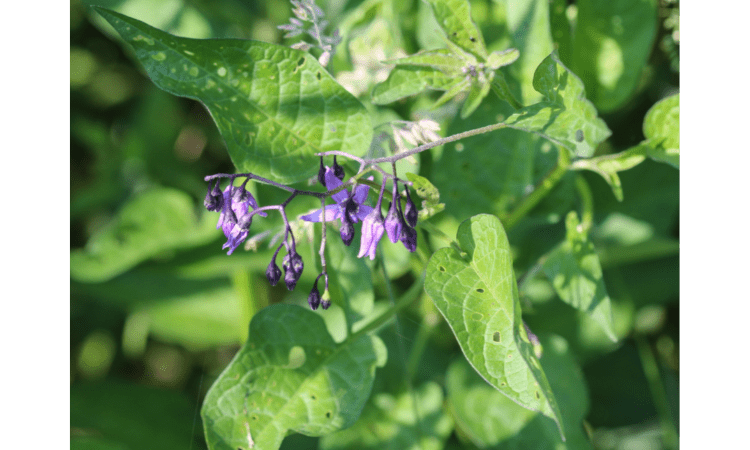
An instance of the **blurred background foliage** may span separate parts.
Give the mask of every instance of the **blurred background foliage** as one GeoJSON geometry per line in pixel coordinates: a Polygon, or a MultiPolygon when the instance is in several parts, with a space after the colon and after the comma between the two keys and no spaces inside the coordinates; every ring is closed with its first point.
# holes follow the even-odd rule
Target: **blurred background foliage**
{"type": "MultiPolygon", "coordinates": [[[[280,231],[281,221],[271,217],[254,226],[264,233],[253,248],[227,256],[221,250],[223,236],[215,228],[216,215],[203,211],[204,175],[234,170],[212,119],[201,104],[161,92],[150,81],[110,27],[81,1],[71,0],[70,64],[71,126],[71,445],[81,449],[205,448],[198,409],[205,392],[245,340],[250,317],[261,308],[279,301],[304,304],[315,275],[312,243],[303,238],[302,253],[308,267],[295,292],[269,286],[263,273],[271,256],[267,241],[280,231]]],[[[571,174],[510,233],[526,323],[546,341],[545,351],[575,377],[580,398],[559,398],[564,413],[566,401],[581,406],[569,413],[586,424],[578,438],[598,449],[644,449],[677,448],[679,380],[679,171],[668,165],[649,160],[620,174],[625,200],[618,203],[605,181],[593,172],[583,174],[593,193],[594,225],[591,236],[601,260],[619,342],[613,344],[590,318],[557,300],[551,284],[536,269],[538,260],[565,237],[564,214],[578,207],[571,174]]],[[[523,56],[506,74],[518,98],[529,104],[537,93],[527,91],[536,53],[545,56],[556,47],[564,63],[583,79],[589,96],[614,134],[597,151],[597,156],[622,151],[643,141],[643,116],[656,101],[679,91],[679,2],[675,0],[496,1],[472,0],[472,16],[483,32],[490,51],[516,45],[523,56]]],[[[381,428],[394,427],[407,438],[418,432],[401,395],[409,378],[439,440],[422,441],[423,448],[523,448],[523,438],[545,428],[519,411],[503,419],[515,406],[493,391],[467,368],[451,332],[426,295],[381,334],[391,353],[387,366],[378,370],[372,399],[362,417],[381,428]],[[472,395],[500,413],[466,422],[477,411],[464,409],[472,395]],[[476,428],[482,418],[491,431],[476,428]],[[388,409],[406,409],[401,416],[388,409]]],[[[439,187],[446,209],[432,221],[451,237],[460,222],[474,214],[489,212],[501,217],[555,164],[551,145],[510,129],[461,141],[423,154],[418,165],[400,169],[420,173],[439,187]]],[[[331,0],[318,2],[345,37],[329,68],[339,81],[368,105],[371,88],[389,74],[381,60],[443,46],[429,6],[420,1],[331,0]]],[[[244,38],[289,45],[276,26],[288,22],[292,10],[287,0],[103,0],[95,2],[177,35],[196,38],[244,38]]],[[[508,114],[507,106],[489,97],[469,119],[455,119],[456,105],[427,111],[436,95],[426,94],[371,111],[376,123],[429,116],[441,123],[445,135],[484,125],[508,114]]],[[[420,277],[425,261],[389,244],[384,246],[387,272],[399,297],[420,277]]],[[[288,437],[281,448],[363,448],[369,444],[343,432],[323,440],[297,435],[288,437]]],[[[381,271],[355,268],[373,288],[376,311],[390,304],[381,271]]],[[[256,186],[260,205],[283,201],[280,191],[256,186]]],[[[311,202],[293,202],[287,212],[293,217],[317,206],[311,202]]],[[[334,305],[326,318],[333,334],[344,313],[334,305]]],[[[436,238],[419,243],[425,255],[446,244],[436,238]]],[[[571,380],[548,372],[553,385],[571,380]]]]}

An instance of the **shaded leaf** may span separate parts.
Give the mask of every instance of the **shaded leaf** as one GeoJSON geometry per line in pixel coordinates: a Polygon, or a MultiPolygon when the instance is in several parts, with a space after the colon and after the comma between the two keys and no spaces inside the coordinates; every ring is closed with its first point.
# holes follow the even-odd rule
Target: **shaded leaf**
{"type": "Polygon", "coordinates": [[[466,358],[480,375],[502,393],[521,406],[541,413],[555,421],[563,434],[563,427],[556,401],[530,343],[521,319],[521,310],[508,241],[499,219],[490,215],[477,215],[463,222],[456,233],[461,252],[454,248],[443,248],[433,254],[426,269],[425,290],[432,299],[451,327],[466,358]]]}
{"type": "Polygon", "coordinates": [[[414,398],[406,392],[395,397],[386,393],[376,394],[366,406],[360,418],[351,428],[322,437],[320,448],[324,450],[354,449],[363,450],[441,450],[453,428],[453,422],[443,409],[443,395],[441,387],[433,382],[428,382],[414,390],[414,398]]]}
{"type": "Polygon", "coordinates": [[[477,108],[482,101],[488,94],[491,88],[492,79],[482,82],[476,81],[472,83],[468,93],[468,97],[463,104],[460,115],[462,119],[471,115],[477,108]]]}
{"type": "Polygon", "coordinates": [[[345,246],[338,238],[327,244],[328,260],[329,286],[331,290],[331,297],[334,304],[341,303],[347,317],[347,322],[352,324],[369,315],[373,311],[374,298],[372,275],[364,259],[357,258],[359,247],[357,238],[351,246],[345,246]]]}
{"type": "Polygon", "coordinates": [[[571,167],[575,169],[585,169],[593,171],[599,174],[610,186],[616,199],[621,202],[624,198],[624,194],[618,172],[630,169],[644,161],[649,150],[648,145],[644,142],[627,150],[617,154],[605,155],[588,159],[582,159],[575,162],[571,167]]]}
{"type": "Polygon", "coordinates": [[[603,112],[610,112],[624,105],[634,93],[653,46],[657,29],[657,0],[612,0],[603,2],[594,0],[581,0],[575,3],[578,7],[573,42],[573,68],[582,78],[591,101],[603,112]]]}
{"type": "Polygon", "coordinates": [[[648,155],[653,159],[658,161],[667,163],[679,169],[679,151],[680,147],[679,126],[679,93],[659,101],[651,107],[644,118],[643,131],[649,145],[648,155]]]}
{"type": "Polygon", "coordinates": [[[256,314],[251,321],[248,340],[207,393],[201,412],[208,446],[213,450],[261,449],[266,450],[278,448],[286,434],[293,431],[312,436],[319,436],[353,425],[371,392],[376,362],[384,359],[385,348],[377,336],[364,335],[354,340],[337,345],[328,333],[322,318],[308,309],[293,305],[277,304],[265,308],[256,314]]]}
{"type": "Polygon", "coordinates": [[[204,213],[198,222],[195,213],[195,206],[192,199],[186,194],[177,190],[165,188],[156,188],[138,194],[128,201],[109,225],[90,238],[84,249],[72,251],[70,256],[71,276],[74,280],[85,282],[100,282],[108,280],[128,270],[136,265],[165,251],[202,245],[216,239],[220,233],[215,227],[216,217],[211,214],[204,213]]]}
{"type": "Polygon", "coordinates": [[[370,117],[361,103],[334,80],[315,58],[303,51],[257,41],[220,39],[196,40],[173,36],[126,16],[100,8],[94,8],[108,20],[134,49],[138,58],[155,84],[169,93],[199,100],[209,109],[227,145],[232,160],[239,171],[250,172],[286,183],[302,181],[315,175],[318,169],[312,154],[335,149],[362,156],[367,150],[373,133],[370,117]]]}
{"type": "Polygon", "coordinates": [[[471,19],[470,6],[468,0],[426,0],[431,4],[436,19],[438,23],[442,28],[450,42],[475,55],[484,59],[488,56],[483,37],[481,32],[471,19]]]}
{"type": "Polygon", "coordinates": [[[610,300],[605,287],[599,258],[586,232],[580,229],[578,215],[572,210],[566,217],[567,239],[551,252],[543,265],[545,273],[552,283],[557,293],[564,302],[590,315],[602,328],[612,341],[617,341],[613,324],[610,300]]]}
{"type": "Polygon", "coordinates": [[[568,149],[575,157],[591,157],[598,145],[612,133],[604,122],[597,116],[597,112],[593,105],[586,99],[583,84],[580,79],[561,63],[554,51],[539,66],[535,72],[533,86],[544,98],[541,102],[523,108],[504,121],[515,128],[537,133],[568,149]]]}
{"type": "MultiPolygon", "coordinates": [[[[119,448],[116,443],[124,444],[131,449],[142,449],[155,448],[169,450],[183,450],[190,447],[195,437],[191,419],[194,415],[195,403],[178,392],[121,382],[108,381],[101,383],[73,384],[70,389],[70,427],[81,429],[97,436],[110,443],[106,446],[88,447],[89,448],[119,448]]],[[[71,447],[88,448],[83,445],[71,447]]]]}
{"type": "Polygon", "coordinates": [[[414,188],[417,194],[422,200],[421,208],[419,210],[418,220],[422,221],[427,219],[444,210],[446,204],[439,203],[440,195],[438,190],[428,179],[412,173],[406,173],[407,179],[413,183],[411,188],[414,188]]]}

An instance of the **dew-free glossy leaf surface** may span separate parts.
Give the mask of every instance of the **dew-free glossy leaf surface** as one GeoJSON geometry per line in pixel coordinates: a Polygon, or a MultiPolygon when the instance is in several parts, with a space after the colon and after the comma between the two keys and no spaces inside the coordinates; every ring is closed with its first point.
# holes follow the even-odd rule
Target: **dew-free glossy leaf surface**
{"type": "Polygon", "coordinates": [[[128,270],[137,264],[168,250],[192,247],[207,243],[217,238],[221,234],[216,228],[216,217],[211,214],[203,213],[199,221],[195,214],[196,205],[188,195],[181,191],[165,188],[156,188],[138,194],[128,201],[110,224],[91,238],[84,249],[72,251],[70,256],[71,276],[74,280],[82,282],[100,282],[108,280],[128,270]]]}
{"type": "Polygon", "coordinates": [[[507,236],[498,218],[490,215],[477,215],[463,222],[457,231],[457,240],[462,252],[454,248],[443,248],[433,254],[426,269],[425,290],[432,299],[451,327],[465,356],[477,372],[493,386],[516,403],[531,410],[538,411],[556,421],[563,433],[558,406],[523,326],[518,294],[507,236]]]}
{"type": "Polygon", "coordinates": [[[318,168],[313,153],[339,150],[362,156],[368,149],[372,134],[370,117],[361,103],[334,80],[315,58],[305,52],[259,41],[222,39],[200,40],[182,38],[170,35],[134,19],[100,8],[96,8],[115,28],[132,47],[152,80],[157,86],[172,94],[199,100],[209,109],[225,141],[233,162],[240,172],[250,172],[286,183],[302,181],[316,174],[318,168]]]}
{"type": "Polygon", "coordinates": [[[589,98],[601,112],[610,112],[624,105],[634,92],[652,49],[657,29],[657,0],[581,0],[575,3],[578,7],[572,53],[574,60],[572,67],[583,79],[589,98]]]}
{"type": "Polygon", "coordinates": [[[667,163],[679,169],[679,151],[680,147],[679,126],[679,93],[661,100],[652,106],[644,119],[643,129],[644,135],[649,142],[649,156],[658,161],[667,163]]]}
{"type": "Polygon", "coordinates": [[[234,450],[241,449],[276,450],[288,432],[297,432],[312,436],[321,436],[351,425],[356,421],[371,391],[376,362],[383,360],[384,344],[375,336],[366,336],[337,345],[330,336],[321,317],[308,309],[293,305],[277,304],[263,309],[252,318],[248,340],[243,347],[213,385],[206,396],[201,412],[207,442],[211,450],[234,450]]]}
{"type": "Polygon", "coordinates": [[[347,449],[368,450],[441,450],[453,428],[453,421],[443,408],[443,395],[441,387],[432,381],[414,389],[414,399],[406,392],[396,396],[386,393],[376,394],[366,406],[359,420],[350,428],[322,437],[320,448],[324,450],[343,450],[347,449]]]}
{"type": "Polygon", "coordinates": [[[427,0],[432,6],[436,20],[441,27],[450,41],[467,51],[484,59],[488,56],[484,41],[482,34],[474,23],[471,18],[470,7],[468,0],[427,0]]]}
{"type": "Polygon", "coordinates": [[[588,157],[592,156],[598,144],[607,138],[612,133],[602,119],[598,118],[596,109],[585,97],[583,84],[577,76],[561,63],[556,54],[552,52],[535,70],[533,88],[544,96],[542,101],[522,109],[508,118],[506,123],[520,129],[541,134],[569,150],[574,155],[580,157],[588,157]]]}
{"type": "Polygon", "coordinates": [[[570,212],[566,219],[567,239],[552,251],[543,265],[544,271],[562,300],[577,309],[586,313],[599,324],[612,341],[618,341],[614,331],[610,299],[605,288],[600,261],[593,244],[585,232],[579,230],[579,221],[576,212],[570,212]]]}

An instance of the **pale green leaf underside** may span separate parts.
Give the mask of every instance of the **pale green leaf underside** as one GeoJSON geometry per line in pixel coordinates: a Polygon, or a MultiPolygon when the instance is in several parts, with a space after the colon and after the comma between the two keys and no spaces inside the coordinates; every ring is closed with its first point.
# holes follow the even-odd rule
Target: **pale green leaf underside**
{"type": "Polygon", "coordinates": [[[71,278],[81,282],[103,282],[123,273],[138,264],[167,250],[186,248],[207,243],[216,238],[219,233],[216,229],[215,222],[216,218],[209,214],[203,214],[199,221],[195,215],[195,207],[191,198],[185,193],[173,189],[159,188],[140,193],[128,201],[110,224],[91,238],[84,249],[72,251],[70,257],[71,278]]]}
{"type": "Polygon", "coordinates": [[[443,29],[448,39],[452,42],[464,49],[484,59],[488,56],[485,46],[482,34],[472,20],[470,12],[470,6],[468,0],[427,0],[433,8],[435,17],[438,23],[443,29]]]}
{"type": "Polygon", "coordinates": [[[276,450],[289,432],[297,432],[312,436],[320,436],[350,426],[358,418],[371,391],[378,354],[384,348],[378,337],[365,335],[355,340],[337,345],[328,333],[323,320],[318,314],[296,305],[278,304],[263,309],[253,317],[247,342],[213,385],[206,396],[201,412],[207,442],[210,450],[276,450]]]}
{"type": "Polygon", "coordinates": [[[457,241],[463,252],[459,253],[455,248],[441,248],[430,259],[426,272],[425,289],[451,327],[467,359],[481,376],[502,393],[520,405],[543,414],[553,419],[563,432],[559,411],[555,399],[523,327],[520,306],[508,241],[499,219],[491,215],[477,215],[462,223],[457,232],[457,241]]]}
{"type": "Polygon", "coordinates": [[[674,95],[661,100],[651,107],[644,119],[643,131],[645,136],[649,142],[650,146],[649,156],[655,160],[668,163],[679,169],[679,151],[680,145],[679,128],[679,94],[674,95]]]}
{"type": "Polygon", "coordinates": [[[536,69],[533,83],[535,90],[545,96],[541,102],[525,107],[508,118],[506,123],[516,128],[543,135],[569,150],[574,155],[580,157],[588,157],[592,156],[598,144],[605,140],[611,133],[604,121],[598,117],[595,107],[586,99],[583,84],[580,79],[561,63],[554,51],[536,69]]]}
{"type": "Polygon", "coordinates": [[[600,261],[593,244],[585,233],[577,230],[579,222],[575,212],[570,212],[566,220],[566,226],[568,230],[566,240],[552,251],[543,265],[544,272],[552,283],[557,293],[564,302],[589,315],[603,330],[612,341],[617,342],[611,311],[611,301],[607,293],[604,283],[600,261]]]}
{"type": "Polygon", "coordinates": [[[397,396],[385,393],[375,395],[365,408],[360,419],[350,428],[322,437],[320,446],[321,450],[343,450],[347,449],[368,450],[440,450],[453,429],[453,421],[442,406],[444,401],[442,388],[434,382],[428,382],[413,391],[413,397],[406,391],[397,396]]]}
{"type": "Polygon", "coordinates": [[[372,134],[371,120],[363,105],[333,79],[315,59],[305,52],[258,41],[221,39],[199,40],[176,37],[136,20],[102,8],[96,8],[132,47],[152,80],[157,86],[172,94],[199,100],[209,109],[226,143],[233,162],[239,171],[250,172],[285,183],[302,181],[314,175],[318,169],[313,153],[338,150],[362,156],[369,147],[372,134]]]}

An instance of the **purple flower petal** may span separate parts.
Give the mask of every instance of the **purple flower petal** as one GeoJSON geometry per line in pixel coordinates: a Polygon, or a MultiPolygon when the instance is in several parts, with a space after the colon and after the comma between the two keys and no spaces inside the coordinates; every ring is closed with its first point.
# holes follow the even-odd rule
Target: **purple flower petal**
{"type": "Polygon", "coordinates": [[[357,212],[355,216],[358,219],[362,221],[373,211],[373,208],[369,206],[365,205],[360,205],[357,212]]]}
{"type": "Polygon", "coordinates": [[[361,244],[360,250],[358,254],[358,259],[366,255],[370,257],[371,261],[375,259],[375,254],[377,246],[385,231],[382,214],[379,211],[375,212],[374,210],[363,220],[361,244]]]}
{"type": "MultiPolygon", "coordinates": [[[[325,215],[325,221],[331,221],[339,219],[342,217],[341,207],[337,203],[332,205],[327,205],[325,215]]],[[[311,222],[320,222],[321,217],[321,210],[319,209],[309,214],[299,217],[303,220],[311,222]]]]}
{"type": "MultiPolygon", "coordinates": [[[[329,191],[340,187],[343,183],[334,174],[333,170],[327,167],[325,175],[326,187],[329,191]]],[[[347,200],[349,196],[349,191],[345,189],[340,191],[332,196],[333,200],[337,202],[337,203],[341,203],[347,200]]]]}
{"type": "Polygon", "coordinates": [[[360,184],[355,188],[355,192],[353,198],[356,203],[360,205],[364,203],[366,199],[369,192],[370,187],[368,185],[360,184]]]}

